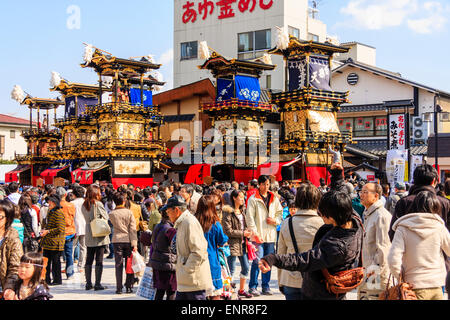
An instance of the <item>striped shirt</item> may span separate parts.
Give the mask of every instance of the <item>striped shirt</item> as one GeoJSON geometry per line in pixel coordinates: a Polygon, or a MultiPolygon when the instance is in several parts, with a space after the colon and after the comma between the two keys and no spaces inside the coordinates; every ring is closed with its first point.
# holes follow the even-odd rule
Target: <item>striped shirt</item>
{"type": "Polygon", "coordinates": [[[66,227],[64,212],[60,209],[53,209],[48,212],[47,217],[47,222],[43,229],[50,231],[42,240],[41,245],[44,250],[57,251],[63,251],[65,242],[65,225],[66,227]]]}

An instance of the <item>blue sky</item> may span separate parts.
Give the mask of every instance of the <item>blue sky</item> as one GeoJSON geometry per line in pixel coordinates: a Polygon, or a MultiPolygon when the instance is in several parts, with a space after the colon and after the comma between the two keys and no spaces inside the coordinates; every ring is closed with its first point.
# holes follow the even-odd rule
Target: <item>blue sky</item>
{"type": "MultiPolygon", "coordinates": [[[[123,58],[152,54],[158,62],[164,64],[160,71],[171,86],[173,41],[173,0],[131,0],[125,1],[87,0],[18,0],[14,1],[4,1],[0,5],[0,38],[2,43],[0,56],[0,113],[28,118],[28,110],[9,97],[14,85],[18,84],[27,92],[34,96],[45,97],[56,97],[48,91],[51,72],[56,71],[70,82],[95,83],[98,77],[93,70],[80,68],[84,49],[83,41],[123,58]],[[73,21],[74,11],[67,11],[73,4],[80,9],[80,29],[69,29],[66,23],[73,21]]],[[[449,30],[450,0],[323,0],[319,2],[320,19],[328,25],[328,34],[337,36],[341,42],[358,41],[377,48],[377,66],[401,73],[404,77],[435,88],[450,92],[450,63],[447,58],[450,51],[450,34],[449,30]]]]}

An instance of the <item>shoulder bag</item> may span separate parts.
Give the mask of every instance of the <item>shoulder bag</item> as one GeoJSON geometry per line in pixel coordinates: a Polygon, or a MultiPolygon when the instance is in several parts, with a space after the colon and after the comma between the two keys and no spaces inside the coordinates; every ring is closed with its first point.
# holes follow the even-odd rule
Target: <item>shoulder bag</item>
{"type": "MultiPolygon", "coordinates": [[[[362,248],[361,248],[358,267],[348,270],[338,272],[332,276],[329,272],[327,268],[321,270],[325,278],[326,287],[328,292],[338,295],[339,294],[344,294],[353,290],[359,286],[363,283],[364,277],[363,257],[362,248]]],[[[361,221],[358,217],[357,219],[361,227],[364,229],[361,221]]],[[[363,233],[362,238],[364,235],[364,231],[363,233]]]]}
{"type": "Polygon", "coordinates": [[[138,223],[139,229],[139,231],[143,231],[144,232],[149,230],[148,223],[148,222],[144,220],[142,213],[142,207],[140,207],[141,211],[140,209],[140,219],[138,223]]]}
{"type": "Polygon", "coordinates": [[[96,203],[94,205],[94,218],[90,223],[93,238],[94,237],[104,237],[109,236],[110,232],[111,234],[111,229],[106,219],[102,219],[98,214],[98,207],[96,203]]]}
{"type": "Polygon", "coordinates": [[[386,287],[385,291],[379,295],[379,300],[418,300],[416,295],[411,284],[404,282],[403,277],[401,272],[400,276],[400,280],[396,285],[394,277],[390,274],[386,287]],[[389,288],[391,276],[393,281],[393,286],[389,288]]]}

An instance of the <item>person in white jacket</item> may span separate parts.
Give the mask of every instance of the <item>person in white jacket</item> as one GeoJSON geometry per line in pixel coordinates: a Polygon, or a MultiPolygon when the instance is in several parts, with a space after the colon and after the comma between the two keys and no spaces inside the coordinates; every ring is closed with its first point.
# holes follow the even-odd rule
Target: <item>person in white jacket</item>
{"type": "Polygon", "coordinates": [[[387,258],[391,244],[388,233],[390,224],[392,217],[391,213],[385,209],[383,202],[381,200],[383,189],[379,184],[371,183],[366,183],[360,192],[361,202],[365,208],[364,215],[364,227],[365,231],[363,245],[363,265],[366,269],[366,275],[363,284],[358,289],[358,300],[378,300],[379,296],[385,288],[389,277],[389,271],[387,258]]]}
{"type": "Polygon", "coordinates": [[[76,245],[74,245],[74,249],[78,246],[79,250],[78,263],[77,265],[79,270],[83,269],[85,263],[87,250],[85,242],[86,226],[86,222],[84,216],[82,212],[82,206],[85,200],[84,197],[85,193],[85,189],[80,186],[75,186],[73,192],[76,197],[77,198],[70,203],[74,204],[76,211],[74,220],[76,232],[76,245]]]}
{"type": "Polygon", "coordinates": [[[395,233],[390,251],[388,257],[389,268],[393,276],[399,280],[401,274],[404,281],[412,285],[418,299],[421,300],[443,300],[443,292],[442,288],[445,284],[447,272],[446,271],[444,253],[450,257],[450,234],[446,227],[444,222],[440,215],[440,203],[436,195],[428,191],[424,191],[417,194],[412,207],[416,208],[416,212],[408,213],[397,220],[392,227],[395,233]]]}
{"type": "MultiPolygon", "coordinates": [[[[256,247],[256,253],[257,257],[253,262],[251,267],[249,287],[249,293],[255,296],[261,295],[257,290],[258,285],[259,267],[258,268],[259,259],[269,254],[275,253],[275,244],[277,240],[277,233],[276,228],[282,221],[283,208],[277,196],[273,193],[269,191],[270,183],[269,176],[263,175],[258,178],[259,187],[255,194],[250,197],[248,201],[246,216],[247,225],[249,229],[255,236],[253,240],[256,247]]],[[[272,295],[269,285],[271,273],[262,274],[262,294],[267,295],[272,295]]]]}

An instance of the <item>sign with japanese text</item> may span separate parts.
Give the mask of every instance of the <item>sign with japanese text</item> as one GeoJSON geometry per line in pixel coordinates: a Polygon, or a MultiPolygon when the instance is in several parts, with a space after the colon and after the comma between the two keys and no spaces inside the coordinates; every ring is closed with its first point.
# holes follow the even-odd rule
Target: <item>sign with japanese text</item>
{"type": "Polygon", "coordinates": [[[242,14],[246,12],[254,12],[257,7],[263,10],[269,10],[274,5],[274,0],[209,0],[191,1],[187,0],[182,7],[182,20],[184,24],[190,23],[194,23],[198,20],[205,20],[210,16],[220,20],[235,17],[238,12],[242,14]]]}
{"type": "Polygon", "coordinates": [[[305,87],[306,87],[307,83],[306,79],[307,75],[306,66],[307,66],[307,62],[305,58],[302,59],[288,60],[289,78],[289,91],[293,91],[301,89],[305,87]]]}
{"type": "Polygon", "coordinates": [[[404,114],[398,114],[394,115],[390,115],[389,118],[389,131],[388,129],[389,135],[389,150],[405,150],[407,134],[406,129],[406,124],[405,120],[406,118],[404,114]]]}
{"type": "Polygon", "coordinates": [[[330,69],[329,60],[321,58],[311,57],[309,65],[309,82],[310,86],[319,90],[323,90],[332,91],[330,84],[330,69]]]}

